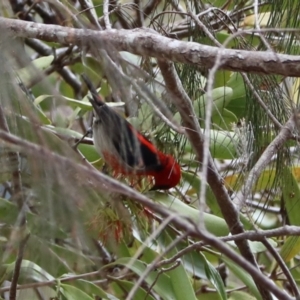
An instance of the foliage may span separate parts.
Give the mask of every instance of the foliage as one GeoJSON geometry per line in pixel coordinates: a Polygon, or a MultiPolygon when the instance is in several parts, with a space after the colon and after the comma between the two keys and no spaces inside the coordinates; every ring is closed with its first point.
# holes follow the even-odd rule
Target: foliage
{"type": "MultiPolygon", "coordinates": [[[[202,162],[191,140],[179,130],[183,121],[183,115],[165,89],[165,84],[156,59],[127,52],[118,52],[107,45],[88,45],[81,47],[32,39],[11,39],[1,32],[0,107],[0,129],[19,139],[13,141],[1,134],[0,213],[0,235],[2,264],[0,268],[1,292],[3,297],[13,290],[6,287],[19,283],[17,299],[140,299],[263,299],[259,284],[239,262],[231,258],[214,243],[204,239],[203,229],[230,249],[236,251],[235,237],[218,204],[213,186],[206,187],[205,205],[201,202],[202,162]],[[176,157],[182,168],[182,179],[179,186],[166,192],[149,190],[152,178],[115,177],[95,149],[91,135],[79,140],[92,124],[92,107],[88,99],[88,92],[80,77],[83,73],[88,76],[109,105],[124,116],[162,151],[176,157]],[[152,199],[148,206],[143,204],[145,199],[152,199]],[[165,122],[161,115],[165,116],[173,126],[165,122]]],[[[108,27],[130,29],[146,26],[165,36],[212,46],[223,44],[227,49],[272,50],[289,54],[299,54],[299,36],[293,32],[286,32],[283,28],[299,28],[298,1],[272,1],[260,3],[257,8],[245,1],[151,1],[86,1],[80,0],[56,2],[27,0],[17,6],[17,1],[4,2],[0,6],[2,16],[24,20],[70,27],[103,30],[108,27]],[[236,31],[255,28],[264,35],[248,32],[238,35],[236,31]],[[267,28],[277,28],[273,31],[259,31],[267,28]]],[[[209,70],[197,65],[176,64],[176,70],[186,94],[191,98],[195,116],[204,133],[209,133],[209,149],[220,177],[220,185],[224,185],[232,199],[243,190],[251,172],[270,144],[282,131],[283,127],[275,125],[270,114],[282,125],[288,122],[299,102],[299,80],[281,77],[275,74],[268,75],[239,73],[222,69],[221,64],[213,77],[213,89],[209,90],[209,70]],[[210,128],[205,128],[207,113],[211,113],[210,128]],[[211,100],[213,108],[207,111],[211,100]]],[[[295,134],[273,153],[270,163],[257,175],[245,202],[237,214],[246,231],[243,240],[249,240],[250,249],[256,260],[278,289],[295,296],[299,278],[299,258],[300,240],[292,230],[279,235],[271,230],[265,239],[263,230],[285,229],[285,224],[299,226],[300,201],[297,135],[296,129],[295,134]],[[255,230],[257,234],[252,240],[246,233],[255,230]]]]}

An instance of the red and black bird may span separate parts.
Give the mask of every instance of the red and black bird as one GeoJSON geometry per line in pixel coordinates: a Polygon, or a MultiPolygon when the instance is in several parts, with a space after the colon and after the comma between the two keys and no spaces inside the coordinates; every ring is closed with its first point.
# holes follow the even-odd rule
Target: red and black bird
{"type": "Polygon", "coordinates": [[[173,156],[164,153],[160,151],[145,137],[138,131],[124,118],[105,103],[94,87],[89,79],[85,75],[81,75],[86,84],[92,96],[89,100],[93,106],[95,116],[93,124],[93,138],[96,149],[103,158],[106,163],[113,169],[116,174],[144,176],[153,176],[155,184],[150,190],[165,189],[169,189],[176,186],[179,182],[181,178],[181,170],[179,165],[176,161],[173,156]]]}

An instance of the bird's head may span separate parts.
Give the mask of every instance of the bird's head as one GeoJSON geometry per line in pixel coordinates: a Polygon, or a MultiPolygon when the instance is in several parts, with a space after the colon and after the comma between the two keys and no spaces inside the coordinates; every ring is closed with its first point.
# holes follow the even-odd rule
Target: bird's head
{"type": "Polygon", "coordinates": [[[160,170],[155,173],[154,177],[155,183],[151,190],[165,189],[166,190],[176,186],[180,181],[181,177],[181,169],[179,165],[176,161],[171,155],[167,155],[163,154],[164,155],[160,157],[161,164],[162,166],[160,170]]]}

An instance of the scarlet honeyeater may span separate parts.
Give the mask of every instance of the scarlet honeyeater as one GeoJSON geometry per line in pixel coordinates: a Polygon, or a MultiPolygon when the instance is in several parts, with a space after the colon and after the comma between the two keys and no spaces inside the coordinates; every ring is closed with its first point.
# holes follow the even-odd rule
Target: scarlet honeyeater
{"type": "Polygon", "coordinates": [[[176,161],[173,156],[165,154],[157,149],[151,142],[138,131],[124,118],[107,105],[105,103],[87,77],[83,75],[82,77],[90,91],[92,96],[89,100],[94,108],[95,116],[93,124],[93,138],[95,147],[107,164],[111,166],[115,173],[125,175],[154,176],[155,185],[150,189],[169,189],[176,186],[179,182],[181,177],[181,170],[179,165],[176,161]]]}

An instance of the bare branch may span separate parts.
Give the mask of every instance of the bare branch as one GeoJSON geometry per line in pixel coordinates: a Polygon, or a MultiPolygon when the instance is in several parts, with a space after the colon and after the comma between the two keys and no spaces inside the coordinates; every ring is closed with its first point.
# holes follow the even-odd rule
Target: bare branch
{"type": "MultiPolygon", "coordinates": [[[[85,279],[91,277],[95,277],[101,275],[101,270],[93,272],[76,275],[71,275],[67,277],[61,278],[59,281],[62,282],[67,282],[74,281],[80,279],[85,279]]],[[[19,290],[25,289],[36,288],[46,286],[51,286],[56,285],[58,281],[55,279],[55,280],[46,281],[42,282],[38,282],[20,285],[15,289],[19,290]]],[[[0,293],[3,293],[9,291],[10,287],[2,287],[4,288],[0,288],[0,293]]],[[[107,282],[107,279],[104,279],[100,281],[103,283],[107,282]]]]}
{"type": "Polygon", "coordinates": [[[296,283],[293,277],[286,264],[276,250],[266,238],[265,237],[262,241],[262,242],[271,254],[275,259],[278,264],[282,270],[282,271],[286,277],[290,285],[294,295],[297,298],[295,299],[300,299],[300,294],[296,283]]]}
{"type": "MultiPolygon", "coordinates": [[[[11,181],[13,196],[17,204],[19,211],[18,221],[16,230],[18,230],[21,232],[26,233],[26,216],[24,208],[24,199],[22,191],[22,184],[20,171],[19,167],[20,161],[19,153],[15,151],[9,151],[8,154],[8,159],[12,169],[12,177],[11,181]]],[[[18,280],[19,280],[20,270],[23,258],[24,250],[30,234],[26,234],[26,236],[21,238],[19,242],[18,249],[17,259],[16,260],[10,287],[9,298],[11,300],[16,300],[16,291],[18,280]]],[[[9,129],[5,115],[2,106],[0,106],[0,129],[9,134],[9,129]]]]}
{"type": "MultiPolygon", "coordinates": [[[[158,63],[165,81],[166,88],[181,115],[187,135],[193,147],[200,165],[203,164],[205,151],[204,144],[204,137],[202,133],[193,108],[191,101],[183,88],[172,63],[167,61],[158,60],[158,63]]],[[[226,222],[227,223],[232,234],[236,234],[244,232],[243,226],[240,221],[238,212],[235,208],[213,163],[209,150],[207,150],[206,160],[207,162],[207,182],[211,187],[226,222]]],[[[257,267],[255,258],[246,240],[239,241],[235,241],[243,257],[254,266],[257,267]]],[[[257,281],[256,283],[260,292],[264,295],[265,299],[271,299],[271,297],[266,289],[257,281]]],[[[198,225],[205,236],[205,232],[204,223],[198,225]]],[[[203,208],[200,207],[200,220],[203,220],[203,208]]]]}
{"type": "Polygon", "coordinates": [[[18,251],[17,258],[15,262],[15,265],[12,279],[9,291],[9,299],[11,300],[15,300],[16,298],[17,285],[20,274],[21,264],[22,264],[23,256],[26,244],[30,236],[30,234],[27,234],[21,241],[19,245],[18,251]]]}
{"type": "Polygon", "coordinates": [[[195,224],[186,218],[174,213],[169,209],[155,203],[150,199],[127,186],[105,175],[90,167],[73,162],[70,158],[62,156],[46,149],[45,148],[23,140],[0,129],[0,139],[10,144],[20,147],[23,152],[38,157],[49,160],[56,164],[63,165],[74,170],[74,171],[79,172],[86,178],[94,184],[94,188],[101,191],[113,191],[127,196],[141,204],[158,213],[165,217],[175,216],[171,221],[182,230],[198,237],[214,247],[224,255],[228,257],[244,269],[258,282],[280,299],[292,299],[285,292],[281,290],[269,279],[265,276],[245,258],[240,256],[233,250],[217,238],[207,233],[200,232],[195,224]]]}
{"type": "Polygon", "coordinates": [[[275,138],[268,146],[260,157],[259,159],[251,170],[246,181],[243,186],[232,201],[240,208],[244,205],[246,199],[251,193],[253,184],[256,182],[261,173],[266,167],[270,162],[272,158],[288,139],[290,139],[292,136],[293,129],[295,125],[294,114],[287,122],[282,128],[280,132],[275,138]]]}
{"type": "MultiPolygon", "coordinates": [[[[98,46],[103,48],[112,46],[119,51],[127,51],[138,55],[156,57],[162,59],[167,59],[177,62],[192,64],[207,68],[211,68],[214,64],[220,48],[200,44],[193,42],[188,42],[171,39],[163,36],[150,29],[118,30],[93,31],[93,30],[69,28],[55,25],[48,25],[4,18],[0,17],[0,27],[3,32],[7,32],[15,37],[31,38],[35,38],[51,42],[57,42],[63,44],[75,44],[81,46],[96,42],[98,46]]],[[[300,56],[289,55],[273,53],[262,51],[252,51],[228,49],[222,49],[222,62],[219,68],[228,70],[237,71],[270,74],[277,74],[287,76],[300,76],[300,56]],[[277,67],[280,63],[281,67],[277,67]]],[[[287,30],[264,29],[260,32],[273,31],[282,32],[287,30]]],[[[255,30],[243,31],[244,34],[257,32],[255,30]]]]}
{"type": "Polygon", "coordinates": [[[103,14],[105,26],[106,29],[111,29],[111,24],[109,18],[109,0],[104,0],[103,3],[103,14]]]}

